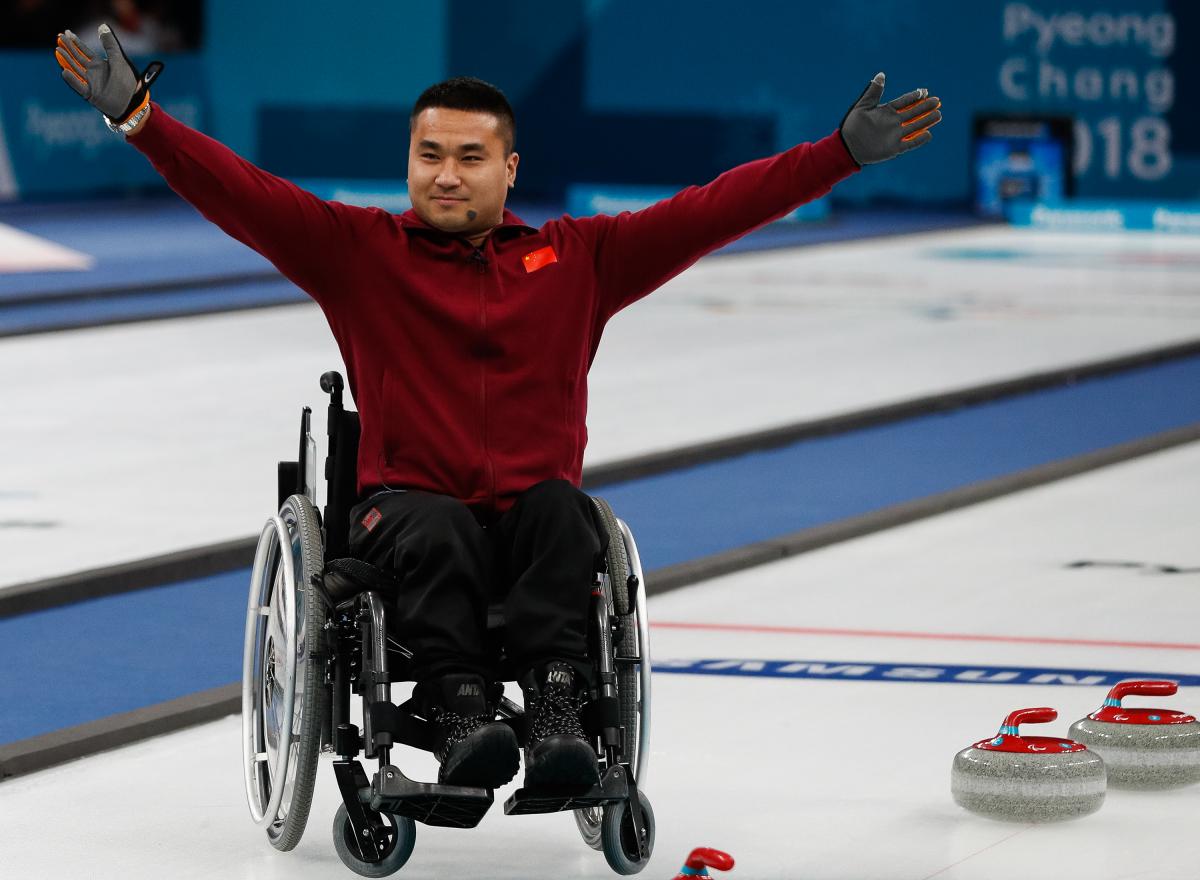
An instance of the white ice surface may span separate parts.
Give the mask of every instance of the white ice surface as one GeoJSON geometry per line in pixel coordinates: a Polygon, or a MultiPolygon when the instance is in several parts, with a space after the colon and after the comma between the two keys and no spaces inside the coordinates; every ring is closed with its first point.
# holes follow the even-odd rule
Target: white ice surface
{"type": "MultiPolygon", "coordinates": [[[[6,224],[0,224],[0,274],[57,271],[80,271],[92,268],[95,262],[94,257],[6,224]]],[[[0,195],[3,191],[2,172],[0,170],[0,195]]]]}
{"type": "MultiPolygon", "coordinates": [[[[589,464],[812,419],[1200,337],[1200,238],[1156,235],[1057,235],[1002,227],[707,259],[612,321],[591,375],[589,464]]],[[[325,407],[317,376],[342,364],[321,312],[312,304],[292,307],[0,340],[0,373],[6,376],[0,444],[0,536],[5,558],[0,587],[256,534],[275,504],[275,461],[295,455],[300,406],[325,407]]]]}
{"type": "MultiPolygon", "coordinates": [[[[1100,706],[1105,688],[817,680],[657,674],[653,682],[654,735],[647,786],[659,822],[655,855],[641,877],[670,878],[694,846],[723,848],[738,860],[729,880],[1049,880],[1053,878],[1194,880],[1200,860],[1200,839],[1194,832],[1200,786],[1156,794],[1111,790],[1098,814],[1045,827],[1003,823],[965,813],[950,798],[950,762],[956,751],[993,733],[1012,709],[1045,705],[1059,709],[1058,722],[1022,728],[1026,733],[1065,736],[1069,723],[1100,706]]],[[[1080,559],[1197,565],[1193,504],[1200,490],[1200,443],[1191,445],[650,599],[652,622],[699,624],[697,629],[654,628],[651,647],[658,660],[708,658],[1039,666],[1194,674],[1200,671],[1198,575],[1152,574],[1147,570],[1064,567],[1080,559]],[[729,631],[730,625],[823,630],[815,633],[729,631]],[[1058,644],[1054,641],[1141,642],[1143,646],[1058,644]],[[830,631],[850,629],[874,633],[854,637],[830,631]]],[[[329,834],[339,795],[325,758],[307,832],[294,853],[277,854],[247,816],[241,779],[239,718],[231,718],[0,784],[0,864],[4,878],[295,880],[353,876],[338,863],[329,834]]],[[[583,846],[568,815],[506,818],[498,806],[471,832],[418,827],[417,848],[399,877],[522,880],[613,877],[601,856],[583,846]]],[[[398,763],[420,779],[433,775],[430,756],[403,750],[398,763]]],[[[1195,713],[1200,708],[1200,688],[1153,702],[1195,713]]]]}

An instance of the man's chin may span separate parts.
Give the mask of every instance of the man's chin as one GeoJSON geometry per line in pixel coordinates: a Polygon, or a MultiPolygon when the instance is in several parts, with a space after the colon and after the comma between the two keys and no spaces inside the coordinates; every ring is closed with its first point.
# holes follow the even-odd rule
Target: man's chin
{"type": "Polygon", "coordinates": [[[494,224],[481,223],[475,213],[474,209],[457,209],[453,210],[435,209],[431,211],[414,205],[414,209],[420,218],[429,225],[444,232],[460,235],[483,232],[490,228],[494,224]]]}

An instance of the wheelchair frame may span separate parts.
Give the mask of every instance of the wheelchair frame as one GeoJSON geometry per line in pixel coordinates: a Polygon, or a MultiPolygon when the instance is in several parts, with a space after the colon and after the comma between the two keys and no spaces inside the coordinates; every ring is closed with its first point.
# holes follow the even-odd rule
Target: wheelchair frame
{"type": "MultiPolygon", "coordinates": [[[[404,670],[413,655],[388,633],[381,592],[397,584],[388,573],[348,558],[349,511],[356,499],[357,413],[344,409],[342,376],[331,371],[321,376],[321,387],[328,395],[327,504],[322,518],[315,506],[316,445],[311,433],[311,409],[303,407],[298,460],[278,464],[279,512],[268,520],[260,536],[251,577],[243,659],[243,746],[246,789],[251,815],[277,849],[290,851],[299,841],[307,823],[320,751],[331,752],[342,803],[334,818],[334,844],[344,864],[364,876],[384,877],[403,867],[415,844],[415,823],[474,828],[494,802],[491,790],[414,782],[390,762],[396,744],[432,750],[434,729],[410,701],[398,706],[391,702],[391,683],[407,680],[404,670]],[[362,696],[362,731],[350,721],[351,692],[362,696]],[[369,778],[357,756],[378,760],[379,770],[369,778]]],[[[504,805],[506,815],[572,810],[586,844],[603,852],[614,872],[636,874],[649,860],[654,840],[654,815],[643,789],[649,754],[650,686],[649,638],[642,568],[632,533],[601,498],[592,499],[609,535],[609,551],[593,584],[588,653],[596,667],[596,683],[582,720],[596,750],[602,778],[596,786],[515,792],[504,805]]],[[[527,737],[522,707],[500,695],[497,717],[512,727],[521,745],[527,737]]],[[[498,612],[489,612],[489,639],[499,641],[498,612]]]]}

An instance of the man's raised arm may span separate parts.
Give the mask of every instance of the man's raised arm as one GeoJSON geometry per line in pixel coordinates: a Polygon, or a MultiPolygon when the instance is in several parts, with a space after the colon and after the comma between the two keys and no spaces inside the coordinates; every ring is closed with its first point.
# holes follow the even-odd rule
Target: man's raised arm
{"type": "Polygon", "coordinates": [[[286,276],[320,302],[332,288],[339,274],[335,255],[345,256],[354,239],[349,220],[363,210],[325,201],[251,164],[218,142],[185,126],[150,101],[149,85],[163,67],[156,61],[140,74],[130,64],[113,32],[103,24],[98,33],[104,53],[89,50],[70,30],[58,36],[56,55],[64,80],[83,98],[100,110],[110,128],[125,135],[149,160],[174,191],[227,233],[262,254],[286,276]]]}
{"type": "Polygon", "coordinates": [[[865,165],[885,161],[926,143],[933,137],[929,129],[941,119],[940,100],[919,88],[887,103],[879,103],[884,89],[884,74],[878,74],[847,112],[838,130],[818,142],[801,144],[778,155],[737,166],[705,186],[689,188],[641,211],[610,217],[600,216],[579,221],[585,228],[591,226],[596,237],[597,268],[603,307],[608,317],[659,287],[705,254],[829,192],[833,186],[865,165]]]}

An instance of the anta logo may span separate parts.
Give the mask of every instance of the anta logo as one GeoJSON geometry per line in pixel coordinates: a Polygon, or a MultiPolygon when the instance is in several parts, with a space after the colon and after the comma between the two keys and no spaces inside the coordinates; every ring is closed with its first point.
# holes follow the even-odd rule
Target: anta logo
{"type": "Polygon", "coordinates": [[[557,669],[550,672],[547,677],[547,682],[553,684],[571,685],[571,675],[567,670],[557,669]]]}
{"type": "Polygon", "coordinates": [[[382,519],[382,515],[377,508],[372,508],[360,522],[370,534],[382,519]]]}
{"type": "Polygon", "coordinates": [[[477,697],[483,695],[480,686],[476,684],[464,683],[459,686],[456,696],[461,697],[477,697]]]}

